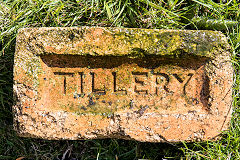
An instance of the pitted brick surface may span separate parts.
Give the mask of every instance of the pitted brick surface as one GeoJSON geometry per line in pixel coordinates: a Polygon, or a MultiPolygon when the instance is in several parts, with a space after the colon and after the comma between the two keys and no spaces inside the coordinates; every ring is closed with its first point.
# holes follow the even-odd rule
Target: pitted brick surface
{"type": "Polygon", "coordinates": [[[111,138],[134,139],[140,141],[156,142],[167,141],[173,142],[182,141],[190,141],[214,139],[219,135],[221,131],[227,129],[231,117],[232,83],[232,77],[233,71],[230,60],[230,48],[224,35],[219,32],[208,31],[159,30],[88,27],[74,28],[26,28],[19,31],[17,41],[14,70],[14,94],[17,104],[13,106],[15,127],[20,136],[37,137],[47,139],[82,139],[111,138]]]}

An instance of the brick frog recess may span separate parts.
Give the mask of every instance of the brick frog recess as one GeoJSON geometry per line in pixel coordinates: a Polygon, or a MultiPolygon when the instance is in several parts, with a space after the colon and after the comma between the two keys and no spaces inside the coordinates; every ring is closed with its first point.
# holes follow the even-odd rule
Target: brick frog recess
{"type": "Polygon", "coordinates": [[[232,77],[233,71],[230,60],[230,48],[224,35],[219,32],[210,31],[164,30],[113,28],[87,27],[71,28],[27,28],[19,30],[15,55],[14,76],[14,95],[17,103],[13,106],[14,116],[14,126],[20,136],[29,137],[35,137],[47,139],[82,139],[111,138],[134,139],[140,141],[156,142],[167,141],[173,142],[215,139],[223,130],[227,129],[231,117],[232,83],[232,77]]]}

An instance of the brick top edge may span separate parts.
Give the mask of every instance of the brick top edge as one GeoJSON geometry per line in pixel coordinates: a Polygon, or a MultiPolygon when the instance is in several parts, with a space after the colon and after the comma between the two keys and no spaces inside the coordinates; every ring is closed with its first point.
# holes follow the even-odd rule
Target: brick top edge
{"type": "Polygon", "coordinates": [[[221,54],[215,50],[221,48],[230,49],[230,47],[225,36],[220,31],[196,30],[173,30],[151,29],[126,28],[104,27],[90,27],[84,26],[82,27],[54,27],[32,28],[25,28],[19,29],[17,39],[17,50],[24,47],[36,55],[61,54],[64,55],[80,55],[103,56],[120,56],[141,57],[155,55],[172,57],[177,58],[184,56],[197,56],[210,58],[214,58],[216,54],[221,54]]]}

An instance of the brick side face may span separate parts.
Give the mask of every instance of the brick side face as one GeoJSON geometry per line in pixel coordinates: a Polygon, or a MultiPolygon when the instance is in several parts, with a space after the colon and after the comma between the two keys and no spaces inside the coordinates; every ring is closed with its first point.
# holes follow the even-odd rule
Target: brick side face
{"type": "Polygon", "coordinates": [[[131,29],[88,27],[79,28],[28,28],[20,30],[17,39],[14,70],[14,94],[17,104],[13,106],[15,127],[20,136],[37,137],[47,139],[80,139],[113,138],[132,139],[151,142],[172,141],[170,142],[205,140],[216,138],[221,131],[227,129],[231,117],[232,83],[232,76],[233,72],[230,60],[230,50],[225,38],[220,32],[202,31],[185,31],[163,30],[131,29]]]}

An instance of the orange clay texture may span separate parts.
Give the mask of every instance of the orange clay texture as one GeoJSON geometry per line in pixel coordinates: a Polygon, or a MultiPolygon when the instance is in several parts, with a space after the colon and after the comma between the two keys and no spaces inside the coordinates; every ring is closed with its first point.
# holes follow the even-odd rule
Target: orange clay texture
{"type": "Polygon", "coordinates": [[[228,129],[231,116],[232,98],[233,70],[231,62],[231,50],[226,38],[221,32],[211,31],[138,29],[118,28],[85,27],[73,27],[69,28],[23,28],[18,32],[14,66],[14,93],[15,103],[13,107],[14,117],[14,127],[20,136],[48,139],[69,139],[73,140],[82,139],[116,138],[149,142],[165,142],[194,141],[218,139],[221,131],[228,129]]]}

